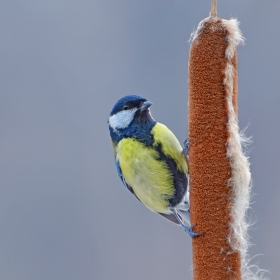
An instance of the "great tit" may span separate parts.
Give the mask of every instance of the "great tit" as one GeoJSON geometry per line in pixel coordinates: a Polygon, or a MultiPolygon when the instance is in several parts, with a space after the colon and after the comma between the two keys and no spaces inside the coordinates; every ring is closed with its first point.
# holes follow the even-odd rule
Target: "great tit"
{"type": "Polygon", "coordinates": [[[186,226],[187,220],[185,216],[189,209],[188,184],[188,165],[186,156],[179,142],[173,133],[164,125],[152,119],[149,107],[153,104],[141,96],[135,95],[129,95],[118,100],[112,110],[108,121],[111,139],[114,151],[116,168],[119,176],[123,183],[130,192],[151,211],[158,213],[176,224],[181,225],[188,234],[193,238],[201,234],[193,232],[193,226],[186,226]]]}

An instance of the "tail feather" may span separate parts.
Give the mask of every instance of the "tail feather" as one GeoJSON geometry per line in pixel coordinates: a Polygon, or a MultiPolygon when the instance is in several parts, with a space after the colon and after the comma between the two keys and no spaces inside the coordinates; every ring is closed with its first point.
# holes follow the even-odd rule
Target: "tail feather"
{"type": "Polygon", "coordinates": [[[180,223],[174,214],[167,214],[159,213],[160,215],[172,222],[178,225],[180,225],[180,223]]]}

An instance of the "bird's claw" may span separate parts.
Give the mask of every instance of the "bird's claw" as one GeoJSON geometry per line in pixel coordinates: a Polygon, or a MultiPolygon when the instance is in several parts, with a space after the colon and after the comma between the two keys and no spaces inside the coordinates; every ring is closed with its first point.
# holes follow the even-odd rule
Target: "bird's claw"
{"type": "Polygon", "coordinates": [[[185,225],[183,227],[186,233],[188,233],[191,238],[192,236],[192,238],[201,236],[203,233],[199,233],[193,232],[193,230],[195,226],[191,226],[189,227],[185,225]]]}
{"type": "Polygon", "coordinates": [[[190,146],[194,143],[187,141],[190,139],[188,138],[184,141],[183,145],[184,143],[184,147],[182,152],[186,158],[188,157],[190,146]]]}

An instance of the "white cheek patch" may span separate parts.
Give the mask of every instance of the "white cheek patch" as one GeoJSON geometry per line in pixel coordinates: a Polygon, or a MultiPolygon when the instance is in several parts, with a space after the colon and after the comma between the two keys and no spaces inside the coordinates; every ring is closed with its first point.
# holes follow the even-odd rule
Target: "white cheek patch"
{"type": "Polygon", "coordinates": [[[135,108],[128,110],[124,110],[117,113],[109,117],[109,123],[110,125],[114,130],[119,129],[123,129],[129,126],[129,125],[132,121],[134,118],[135,114],[138,109],[136,108],[135,108]]]}

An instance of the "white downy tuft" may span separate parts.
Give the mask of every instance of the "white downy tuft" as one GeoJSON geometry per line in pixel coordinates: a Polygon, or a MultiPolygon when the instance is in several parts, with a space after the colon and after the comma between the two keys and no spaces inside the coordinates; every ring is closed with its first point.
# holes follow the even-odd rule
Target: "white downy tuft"
{"type": "Polygon", "coordinates": [[[232,173],[228,183],[232,190],[232,206],[231,211],[232,221],[230,226],[231,228],[228,238],[229,243],[234,251],[239,251],[241,255],[242,267],[242,280],[250,280],[265,279],[261,274],[265,271],[260,270],[257,266],[249,264],[248,250],[249,246],[248,226],[246,212],[249,207],[250,201],[251,177],[250,169],[249,168],[250,164],[248,159],[245,155],[241,146],[249,140],[239,131],[237,115],[233,103],[235,69],[232,63],[237,45],[244,42],[244,39],[240,30],[238,27],[239,23],[236,19],[231,19],[229,20],[222,20],[222,23],[228,32],[226,40],[228,44],[225,54],[227,60],[228,60],[225,71],[224,85],[226,90],[226,99],[228,111],[228,127],[229,135],[227,143],[227,156],[229,159],[232,173]]]}

